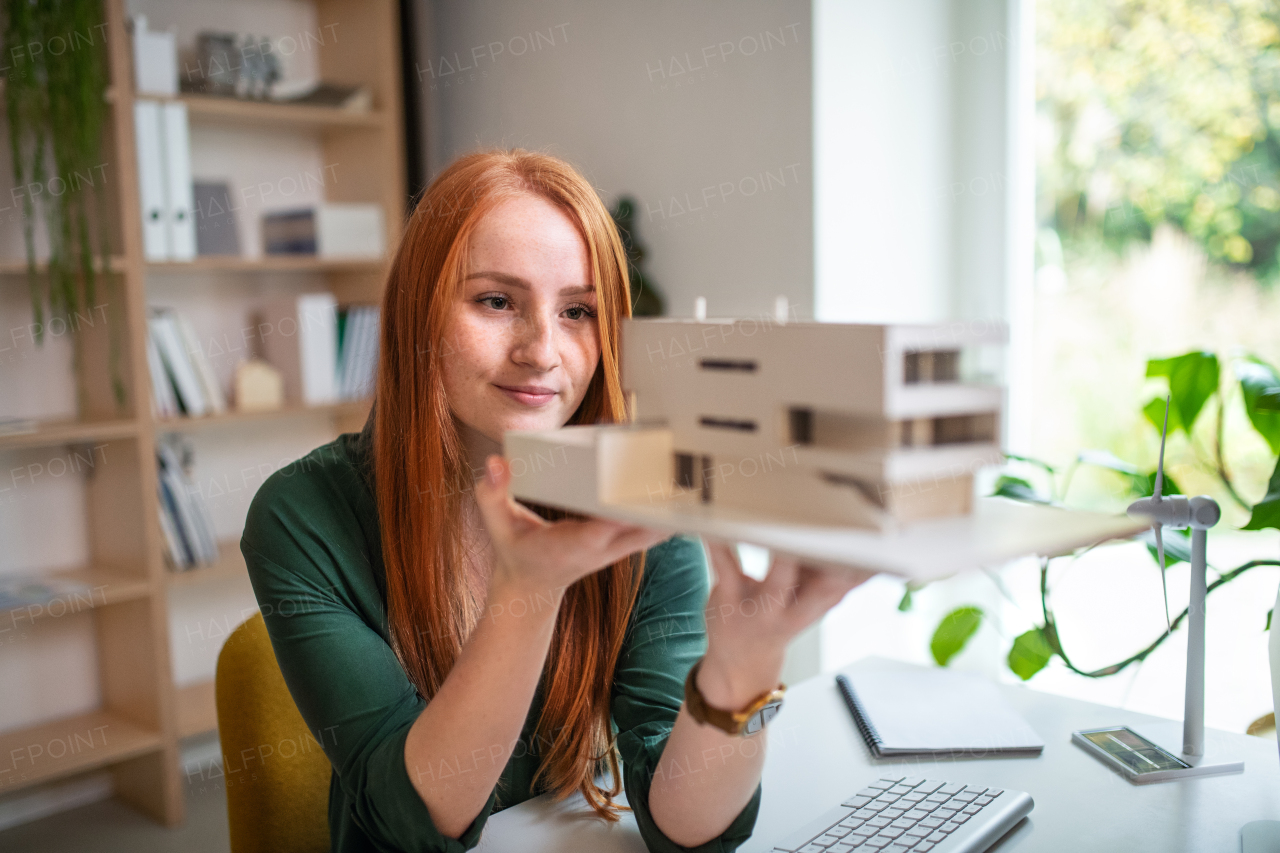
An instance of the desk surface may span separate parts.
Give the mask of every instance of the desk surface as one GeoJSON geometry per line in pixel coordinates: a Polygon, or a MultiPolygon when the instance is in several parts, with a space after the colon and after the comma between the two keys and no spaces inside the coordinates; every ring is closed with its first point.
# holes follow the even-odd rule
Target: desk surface
{"type": "MultiPolygon", "coordinates": [[[[865,747],[830,675],[821,675],[791,688],[783,711],[770,726],[762,805],[753,837],[739,849],[744,853],[759,853],[872,780],[891,772],[1030,792],[1036,803],[1031,815],[991,849],[1001,851],[1162,851],[1238,851],[1240,827],[1250,820],[1280,818],[1280,763],[1275,742],[1210,729],[1205,733],[1209,750],[1229,751],[1245,761],[1245,773],[1140,786],[1133,785],[1070,742],[1071,731],[1123,723],[1150,735],[1162,728],[1180,735],[1180,725],[1142,714],[1049,695],[1014,685],[1001,688],[1047,744],[1041,757],[1033,758],[874,761],[865,747]]],[[[539,797],[491,817],[478,850],[530,853],[588,850],[604,853],[645,853],[644,845],[630,815],[611,827],[595,819],[579,798],[556,804],[539,797]]],[[[910,666],[885,660],[866,659],[850,669],[910,666]]]]}

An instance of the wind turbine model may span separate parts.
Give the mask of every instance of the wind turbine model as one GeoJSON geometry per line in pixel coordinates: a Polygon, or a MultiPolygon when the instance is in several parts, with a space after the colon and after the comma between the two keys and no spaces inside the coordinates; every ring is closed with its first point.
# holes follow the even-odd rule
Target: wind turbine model
{"type": "MultiPolygon", "coordinates": [[[[1221,756],[1206,756],[1204,733],[1204,697],[1207,531],[1221,519],[1220,506],[1209,496],[1186,497],[1179,495],[1163,496],[1163,461],[1170,401],[1167,397],[1160,453],[1152,497],[1134,501],[1127,509],[1129,516],[1151,519],[1164,584],[1165,562],[1162,528],[1191,529],[1190,592],[1188,610],[1188,643],[1181,759],[1188,767],[1167,770],[1134,781],[1165,781],[1193,776],[1243,772],[1243,762],[1226,760],[1221,756]]],[[[1167,583],[1165,589],[1166,618],[1168,623],[1167,583]]],[[[1157,743],[1171,738],[1152,737],[1157,743]]]]}

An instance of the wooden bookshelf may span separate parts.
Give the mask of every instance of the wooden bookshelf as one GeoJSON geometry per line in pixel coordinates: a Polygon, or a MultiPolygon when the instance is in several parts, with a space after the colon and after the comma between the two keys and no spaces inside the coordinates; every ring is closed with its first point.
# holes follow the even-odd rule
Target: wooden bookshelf
{"type": "Polygon", "coordinates": [[[182,587],[233,579],[247,578],[247,568],[240,550],[239,537],[218,541],[219,559],[211,565],[197,567],[180,571],[170,570],[166,576],[166,581],[170,587],[182,587]]]}
{"type": "Polygon", "coordinates": [[[271,256],[259,258],[246,258],[231,256],[207,256],[184,262],[148,262],[147,269],[149,273],[170,274],[221,272],[256,273],[270,272],[301,273],[351,272],[364,273],[378,273],[385,267],[385,260],[326,258],[300,255],[296,256],[271,256]]]}
{"type": "Polygon", "coordinates": [[[0,734],[0,795],[33,785],[112,765],[137,756],[162,749],[165,740],[162,732],[142,725],[119,712],[99,710],[0,734]]]}
{"type": "Polygon", "coordinates": [[[0,434],[0,451],[16,449],[78,444],[136,437],[139,423],[131,418],[101,420],[37,422],[33,431],[0,434]]]}
{"type": "Polygon", "coordinates": [[[369,401],[346,401],[322,406],[287,406],[280,409],[248,412],[231,411],[199,417],[181,417],[160,419],[156,423],[156,430],[163,433],[172,432],[192,432],[238,424],[283,420],[311,416],[327,416],[337,418],[344,418],[367,415],[370,405],[369,401]]]}
{"type": "MultiPolygon", "coordinates": [[[[210,584],[247,577],[236,534],[225,530],[217,564],[179,573],[166,567],[157,493],[156,441],[170,432],[190,434],[195,442],[204,430],[244,430],[243,450],[250,453],[268,430],[273,440],[296,428],[302,418],[327,418],[330,435],[359,427],[368,413],[368,400],[315,407],[292,405],[273,412],[233,413],[203,418],[157,420],[152,413],[146,345],[149,289],[158,281],[172,288],[174,279],[225,301],[280,286],[257,277],[289,273],[309,288],[330,290],[343,302],[378,302],[388,259],[292,257],[201,257],[189,262],[148,262],[144,256],[133,119],[135,98],[125,0],[105,0],[109,84],[103,94],[109,108],[103,159],[109,163],[109,271],[117,277],[113,308],[125,323],[120,370],[128,398],[121,408],[113,398],[105,330],[95,329],[86,336],[77,381],[80,416],[74,420],[36,423],[31,431],[0,434],[0,452],[106,443],[105,461],[83,478],[89,552],[85,567],[47,575],[83,581],[95,591],[63,607],[0,612],[0,616],[37,624],[31,642],[40,642],[38,626],[63,616],[91,620],[94,633],[101,708],[0,733],[0,795],[96,769],[110,771],[117,796],[165,825],[178,825],[185,819],[179,739],[216,728],[213,682],[174,684],[169,619],[170,597],[180,592],[183,602],[205,595],[210,584]]],[[[374,105],[371,112],[184,95],[193,139],[216,131],[219,146],[241,133],[249,154],[268,168],[278,153],[262,146],[256,130],[280,130],[312,140],[324,164],[341,166],[342,180],[323,187],[325,201],[377,203],[383,207],[388,258],[394,253],[407,198],[399,50],[399,6],[391,0],[311,0],[316,18],[344,35],[314,48],[321,80],[370,88],[374,105]]],[[[0,260],[0,287],[20,287],[28,269],[24,258],[0,260]]],[[[220,28],[217,7],[208,7],[206,28],[220,28]]],[[[176,0],[203,9],[200,0],[176,0]]]]}

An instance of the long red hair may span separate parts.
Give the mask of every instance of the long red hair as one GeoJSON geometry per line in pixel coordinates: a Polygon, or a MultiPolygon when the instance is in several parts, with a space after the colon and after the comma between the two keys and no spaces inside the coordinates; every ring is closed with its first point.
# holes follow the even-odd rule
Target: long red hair
{"type": "MultiPolygon", "coordinates": [[[[386,577],[388,617],[393,648],[421,695],[429,700],[442,685],[482,609],[469,590],[462,536],[463,510],[473,480],[444,389],[440,359],[446,355],[444,332],[466,270],[469,238],[482,217],[503,201],[519,195],[536,195],[558,206],[576,225],[585,242],[596,295],[602,358],[571,424],[618,423],[627,419],[618,361],[620,319],[631,314],[626,256],[614,223],[590,184],[568,164],[549,155],[513,150],[475,153],[458,159],[434,180],[413,210],[390,270],[382,310],[381,350],[373,412],[374,480],[386,577]]],[[[617,754],[610,735],[610,695],[613,675],[643,573],[643,554],[636,554],[576,582],[564,593],[542,679],[543,707],[536,731],[536,743],[546,745],[534,783],[561,798],[579,790],[600,816],[617,821],[619,808],[612,800],[621,789],[617,754]],[[606,767],[613,777],[611,788],[599,788],[594,779],[606,767]]]]}

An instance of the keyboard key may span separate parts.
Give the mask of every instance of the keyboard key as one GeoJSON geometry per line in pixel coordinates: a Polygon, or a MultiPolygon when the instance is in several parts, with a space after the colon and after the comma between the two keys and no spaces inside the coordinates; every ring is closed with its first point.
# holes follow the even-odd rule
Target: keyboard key
{"type": "Polygon", "coordinates": [[[870,837],[876,834],[879,828],[867,825],[863,825],[852,830],[851,835],[847,838],[851,839],[855,837],[862,838],[870,837]]]}
{"type": "Polygon", "coordinates": [[[826,835],[832,836],[838,839],[841,839],[848,835],[852,828],[850,828],[838,825],[827,830],[826,835]]]}
{"type": "Polygon", "coordinates": [[[922,820],[929,816],[929,812],[922,809],[912,809],[905,813],[903,817],[914,822],[922,820]]]}
{"type": "Polygon", "coordinates": [[[952,799],[968,803],[973,801],[977,797],[976,793],[969,791],[964,791],[953,795],[952,799]]]}
{"type": "Polygon", "coordinates": [[[900,795],[894,794],[891,792],[884,792],[874,799],[873,802],[878,802],[888,804],[896,802],[900,799],[900,795]]]}
{"type": "Polygon", "coordinates": [[[903,830],[908,830],[915,826],[915,821],[910,819],[900,818],[891,823],[890,826],[896,829],[903,830]]]}
{"type": "Polygon", "coordinates": [[[908,810],[904,808],[895,807],[886,808],[879,814],[891,820],[896,820],[906,813],[908,810]]]}
{"type": "Polygon", "coordinates": [[[838,826],[843,828],[854,829],[862,825],[863,820],[855,816],[851,816],[844,819],[839,822],[838,826]]]}
{"type": "Polygon", "coordinates": [[[941,842],[947,838],[947,832],[937,831],[927,837],[927,841],[935,843],[941,842]]]}
{"type": "Polygon", "coordinates": [[[913,792],[909,794],[903,795],[899,802],[909,802],[913,803],[923,801],[927,795],[923,793],[913,790],[913,792]]]}
{"type": "Polygon", "coordinates": [[[864,845],[865,848],[879,849],[887,846],[891,843],[893,839],[883,838],[877,837],[870,838],[864,845]]]}
{"type": "Polygon", "coordinates": [[[835,845],[830,848],[828,848],[827,853],[849,853],[857,848],[854,846],[856,845],[844,842],[835,845]]]}
{"type": "Polygon", "coordinates": [[[899,796],[910,793],[912,790],[911,786],[899,784],[892,787],[888,792],[899,796]]]}
{"type": "Polygon", "coordinates": [[[940,788],[938,792],[949,796],[958,793],[964,789],[964,786],[955,784],[945,784],[940,788]]]}
{"type": "Polygon", "coordinates": [[[989,796],[993,797],[997,797],[1004,792],[1002,789],[988,788],[985,793],[989,796]]]}
{"type": "Polygon", "coordinates": [[[931,834],[933,830],[930,828],[918,825],[904,831],[904,836],[908,836],[920,838],[924,838],[931,834]]]}
{"type": "Polygon", "coordinates": [[[900,829],[889,827],[884,827],[880,832],[877,837],[881,837],[893,839],[900,837],[904,832],[900,829]]]}
{"type": "Polygon", "coordinates": [[[950,795],[943,793],[940,791],[926,797],[925,802],[932,802],[940,804],[946,802],[950,799],[950,795]]]}
{"type": "Polygon", "coordinates": [[[962,813],[970,815],[977,814],[983,807],[975,804],[975,805],[966,806],[962,811],[962,813]]]}
{"type": "Polygon", "coordinates": [[[866,826],[869,826],[877,828],[881,828],[889,825],[891,821],[883,817],[876,817],[866,822],[866,826]]]}
{"type": "Polygon", "coordinates": [[[871,819],[877,816],[879,809],[875,809],[868,807],[854,812],[851,817],[863,820],[871,819]]]}
{"type": "Polygon", "coordinates": [[[939,808],[933,812],[933,817],[946,821],[959,811],[958,809],[944,806],[939,808]]]}
{"type": "Polygon", "coordinates": [[[840,841],[842,837],[834,836],[829,832],[815,839],[811,842],[825,848],[830,847],[840,841]]]}
{"type": "Polygon", "coordinates": [[[868,803],[872,801],[873,797],[855,795],[842,803],[841,805],[853,809],[860,809],[868,803]]]}
{"type": "Polygon", "coordinates": [[[952,820],[943,826],[942,831],[949,833],[953,832],[961,827],[964,821],[956,820],[952,820]]]}
{"type": "Polygon", "coordinates": [[[864,788],[855,793],[854,797],[863,797],[870,799],[880,795],[883,791],[883,789],[877,788],[873,785],[864,788]]]}
{"type": "Polygon", "coordinates": [[[811,843],[801,848],[797,853],[826,853],[826,848],[811,843]]]}
{"type": "Polygon", "coordinates": [[[887,783],[884,787],[888,787],[894,784],[898,784],[905,776],[885,776],[887,777],[882,777],[877,781],[887,783]]]}
{"type": "Polygon", "coordinates": [[[899,783],[905,786],[911,787],[915,787],[925,781],[923,777],[906,777],[899,783]]]}
{"type": "Polygon", "coordinates": [[[913,788],[918,792],[927,794],[936,792],[945,785],[943,782],[936,780],[926,780],[913,788]]]}
{"type": "Polygon", "coordinates": [[[972,817],[972,815],[962,813],[958,813],[950,822],[958,823],[962,824],[972,817]]]}
{"type": "Polygon", "coordinates": [[[919,824],[924,827],[932,829],[939,827],[945,823],[945,821],[932,817],[931,817],[920,820],[919,824]]]}
{"type": "Polygon", "coordinates": [[[977,798],[974,803],[979,806],[984,806],[988,805],[993,802],[994,798],[984,795],[977,798]]]}
{"type": "Polygon", "coordinates": [[[918,853],[928,853],[934,848],[935,844],[930,842],[925,842],[916,846],[914,849],[918,853]]]}

